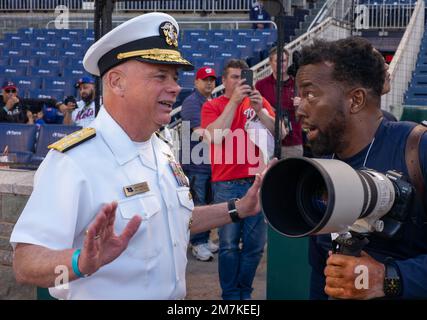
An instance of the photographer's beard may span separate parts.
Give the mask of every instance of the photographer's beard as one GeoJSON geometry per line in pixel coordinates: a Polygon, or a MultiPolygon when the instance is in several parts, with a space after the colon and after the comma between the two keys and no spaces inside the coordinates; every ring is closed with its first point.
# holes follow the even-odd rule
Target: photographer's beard
{"type": "Polygon", "coordinates": [[[95,91],[93,90],[91,90],[90,93],[81,93],[81,98],[85,103],[86,105],[91,103],[94,100],[95,96],[95,91]]]}
{"type": "Polygon", "coordinates": [[[310,141],[311,150],[315,156],[321,156],[330,155],[336,153],[340,153],[344,149],[345,145],[345,141],[343,140],[344,134],[346,130],[346,121],[344,113],[342,109],[339,109],[334,115],[331,119],[329,123],[322,129],[318,128],[318,133],[315,139],[310,141]]]}

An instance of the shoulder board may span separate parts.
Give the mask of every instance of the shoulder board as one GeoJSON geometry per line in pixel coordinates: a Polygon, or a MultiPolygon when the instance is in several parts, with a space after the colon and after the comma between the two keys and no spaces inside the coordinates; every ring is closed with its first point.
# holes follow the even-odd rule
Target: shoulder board
{"type": "Polygon", "coordinates": [[[70,134],[56,142],[48,146],[48,149],[54,149],[61,152],[65,152],[90,139],[96,136],[96,130],[93,128],[84,128],[82,129],[77,131],[70,134]]]}

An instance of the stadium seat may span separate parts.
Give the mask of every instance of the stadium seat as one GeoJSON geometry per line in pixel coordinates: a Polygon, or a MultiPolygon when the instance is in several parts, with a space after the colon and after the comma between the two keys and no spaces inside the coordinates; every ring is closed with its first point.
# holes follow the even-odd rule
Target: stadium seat
{"type": "Polygon", "coordinates": [[[1,67],[0,68],[0,74],[1,74],[5,77],[26,76],[24,75],[27,75],[27,67],[25,66],[13,66],[7,67],[8,66],[3,66],[1,67]]]}
{"type": "Polygon", "coordinates": [[[7,145],[9,153],[18,152],[34,152],[34,147],[36,139],[36,134],[37,126],[35,125],[22,124],[12,123],[0,123],[0,154],[4,152],[7,145]]]}
{"type": "Polygon", "coordinates": [[[74,89],[73,82],[66,80],[68,79],[60,78],[48,78],[44,79],[43,89],[48,90],[61,90],[64,92],[64,96],[73,95],[75,90],[74,89]]]}
{"type": "Polygon", "coordinates": [[[10,65],[10,61],[9,57],[0,57],[0,66],[8,66],[10,65]]]}
{"type": "Polygon", "coordinates": [[[179,77],[179,83],[181,87],[186,88],[193,88],[194,86],[195,75],[195,71],[185,71],[180,74],[179,77]]]}
{"type": "Polygon", "coordinates": [[[42,89],[38,89],[30,92],[30,98],[47,99],[53,99],[59,101],[63,100],[64,96],[64,91],[62,90],[50,89],[52,90],[42,89]]]}
{"type": "Polygon", "coordinates": [[[4,48],[2,53],[3,57],[12,57],[16,56],[21,57],[26,55],[26,50],[22,49],[12,49],[4,48]]]}
{"type": "Polygon", "coordinates": [[[39,60],[38,66],[43,69],[50,68],[59,68],[63,66],[64,62],[64,60],[59,58],[45,57],[40,57],[39,60]]]}
{"type": "Polygon", "coordinates": [[[29,67],[36,66],[37,64],[38,58],[22,57],[11,57],[10,60],[10,66],[13,67],[20,66],[29,67]]]}
{"type": "Polygon", "coordinates": [[[51,144],[68,135],[72,133],[81,129],[81,126],[62,125],[54,124],[48,124],[46,125],[41,125],[39,131],[38,139],[37,140],[35,153],[32,159],[32,163],[40,163],[44,159],[50,149],[46,148],[51,144]]]}
{"type": "Polygon", "coordinates": [[[20,77],[12,77],[11,76],[10,81],[14,82],[18,88],[19,92],[20,91],[19,95],[22,96],[22,92],[26,92],[24,91],[28,90],[32,91],[33,90],[39,89],[41,88],[42,80],[40,77],[28,76],[22,76],[20,77]]]}
{"type": "Polygon", "coordinates": [[[47,67],[33,67],[29,68],[29,69],[28,75],[34,76],[53,77],[58,77],[60,73],[59,68],[60,67],[56,67],[51,66],[47,67]]]}

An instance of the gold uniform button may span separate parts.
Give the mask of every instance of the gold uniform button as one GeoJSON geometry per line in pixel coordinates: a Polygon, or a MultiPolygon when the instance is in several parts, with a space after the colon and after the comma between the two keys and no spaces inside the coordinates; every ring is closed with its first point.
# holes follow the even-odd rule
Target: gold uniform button
{"type": "Polygon", "coordinates": [[[189,200],[192,200],[193,198],[191,194],[191,192],[188,193],[189,200]]]}

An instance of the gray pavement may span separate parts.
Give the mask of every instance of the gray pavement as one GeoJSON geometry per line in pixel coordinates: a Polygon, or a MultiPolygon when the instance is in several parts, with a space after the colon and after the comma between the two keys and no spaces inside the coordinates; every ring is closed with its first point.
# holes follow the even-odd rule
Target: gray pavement
{"type": "MultiPolygon", "coordinates": [[[[221,300],[221,291],[219,283],[218,270],[218,254],[215,254],[214,260],[207,262],[198,261],[191,253],[191,248],[190,245],[187,254],[188,261],[186,274],[187,290],[187,300],[221,300]]],[[[253,285],[254,290],[252,295],[252,299],[257,300],[266,300],[266,249],[262,259],[258,267],[253,285]]]]}

